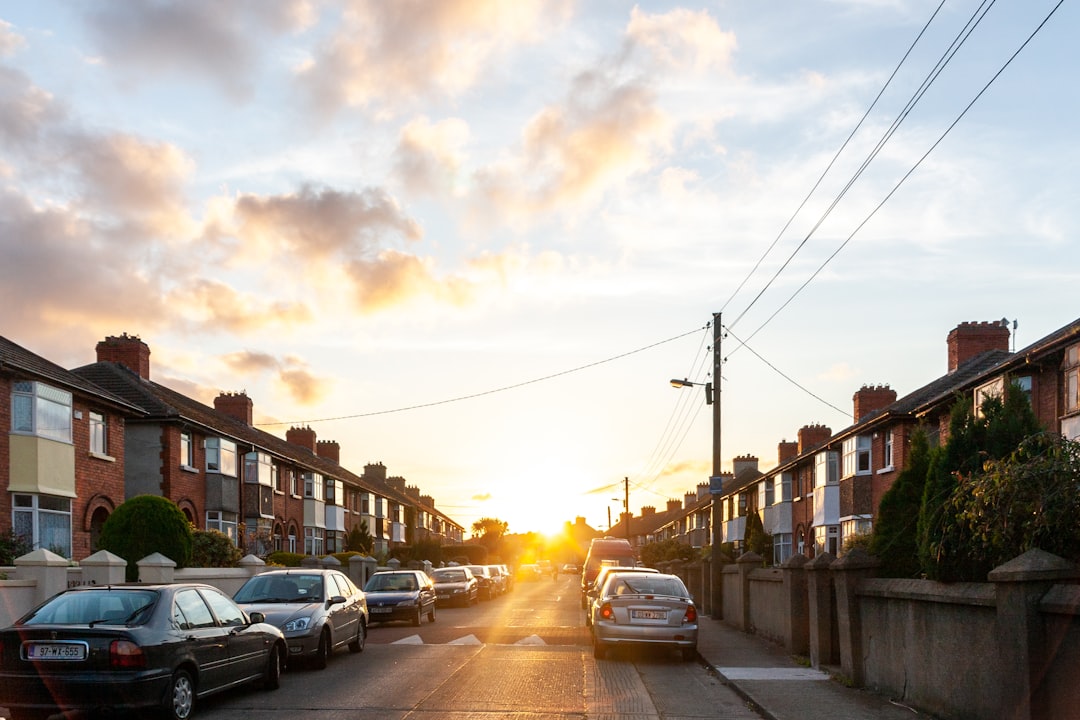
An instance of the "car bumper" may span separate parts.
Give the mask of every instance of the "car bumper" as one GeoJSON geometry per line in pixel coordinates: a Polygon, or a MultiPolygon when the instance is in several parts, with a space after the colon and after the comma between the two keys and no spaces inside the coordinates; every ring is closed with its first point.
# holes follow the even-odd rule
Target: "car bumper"
{"type": "Polygon", "coordinates": [[[285,633],[285,638],[290,657],[300,657],[311,656],[317,654],[320,640],[321,627],[318,632],[303,631],[295,634],[285,633]]]}
{"type": "Polygon", "coordinates": [[[664,645],[672,647],[697,647],[698,629],[696,625],[671,627],[620,625],[607,622],[596,622],[594,617],[592,629],[595,640],[605,644],[647,644],[664,645]]]}
{"type": "Polygon", "coordinates": [[[59,708],[66,711],[108,712],[160,706],[169,687],[171,674],[163,670],[137,673],[129,672],[87,673],[75,679],[69,676],[10,673],[0,673],[0,706],[13,710],[47,710],[59,708]]]}
{"type": "Polygon", "coordinates": [[[397,607],[373,607],[369,606],[369,620],[373,623],[382,622],[411,620],[415,618],[417,613],[417,605],[397,607]]]}

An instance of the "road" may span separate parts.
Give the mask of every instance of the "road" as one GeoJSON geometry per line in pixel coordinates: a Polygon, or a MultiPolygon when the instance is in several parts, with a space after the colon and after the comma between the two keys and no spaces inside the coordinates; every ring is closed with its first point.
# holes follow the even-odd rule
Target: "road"
{"type": "Polygon", "coordinates": [[[571,718],[586,720],[751,720],[760,718],[701,664],[682,662],[677,653],[619,651],[600,661],[594,660],[579,604],[578,578],[560,575],[559,579],[518,584],[510,593],[470,608],[438,608],[436,623],[374,625],[365,651],[357,655],[339,651],[324,671],[291,667],[277,692],[244,689],[202,702],[196,716],[208,720],[233,720],[314,717],[324,720],[502,720],[565,720],[571,718]]]}

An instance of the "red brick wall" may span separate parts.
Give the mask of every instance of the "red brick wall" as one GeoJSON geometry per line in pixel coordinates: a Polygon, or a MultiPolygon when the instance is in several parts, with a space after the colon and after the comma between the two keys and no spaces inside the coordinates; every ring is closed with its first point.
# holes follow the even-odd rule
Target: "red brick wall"
{"type": "MultiPolygon", "coordinates": [[[[82,559],[92,554],[90,525],[93,512],[99,507],[104,507],[109,513],[125,501],[124,464],[124,418],[114,414],[110,414],[76,397],[73,401],[73,410],[76,415],[81,414],[82,418],[74,417],[72,426],[74,450],[76,492],[78,497],[72,500],[72,553],[74,559],[82,559]],[[113,461],[92,456],[89,450],[89,414],[92,410],[104,415],[106,423],[106,453],[113,461]]],[[[6,519],[10,524],[10,513],[6,519]]]]}
{"type": "Polygon", "coordinates": [[[965,361],[987,350],[1009,350],[1010,333],[1008,327],[999,320],[989,322],[964,322],[949,332],[947,339],[948,361],[948,371],[952,372],[965,361]]]}

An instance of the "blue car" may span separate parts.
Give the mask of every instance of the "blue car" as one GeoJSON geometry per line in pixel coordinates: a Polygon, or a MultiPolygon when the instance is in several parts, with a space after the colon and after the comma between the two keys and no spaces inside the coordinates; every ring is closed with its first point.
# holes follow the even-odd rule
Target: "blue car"
{"type": "Polygon", "coordinates": [[[419,626],[425,614],[430,622],[436,622],[436,592],[431,578],[423,571],[415,570],[378,571],[370,578],[364,587],[371,622],[409,621],[415,626],[419,626]]]}

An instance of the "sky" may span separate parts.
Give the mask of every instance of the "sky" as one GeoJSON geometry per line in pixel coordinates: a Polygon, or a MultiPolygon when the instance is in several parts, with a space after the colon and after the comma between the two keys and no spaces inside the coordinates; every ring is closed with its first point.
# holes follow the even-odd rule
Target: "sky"
{"type": "Polygon", "coordinates": [[[96,341],[125,332],[151,346],[151,379],[209,404],[219,392],[247,392],[258,426],[277,435],[301,424],[340,444],[342,464],[358,473],[375,461],[422,490],[467,530],[480,518],[503,519],[511,532],[550,532],[579,516],[601,531],[618,518],[627,488],[633,513],[694,491],[711,474],[712,417],[701,388],[674,389],[671,377],[720,385],[722,458],[755,455],[763,471],[777,464],[777,444],[816,422],[838,431],[852,424],[852,395],[863,385],[889,385],[902,396],[946,373],[946,335],[960,322],[1008,319],[1020,348],[1080,316],[1069,300],[1080,276],[1080,147],[1077,136],[1080,9],[1054,0],[949,1],[899,0],[804,0],[625,3],[612,0],[106,0],[74,2],[0,0],[0,335],[68,368],[93,362],[96,341]],[[724,329],[721,378],[711,377],[713,313],[724,329]]]}

